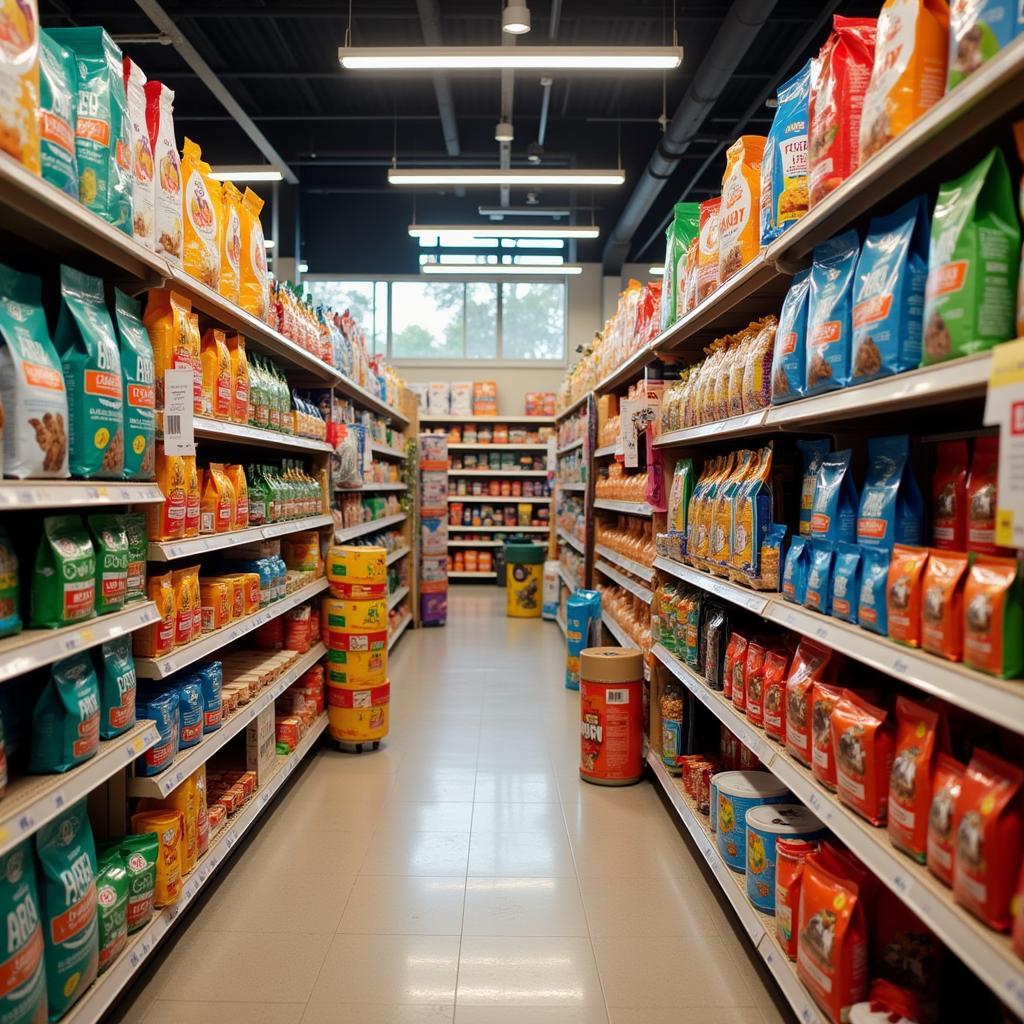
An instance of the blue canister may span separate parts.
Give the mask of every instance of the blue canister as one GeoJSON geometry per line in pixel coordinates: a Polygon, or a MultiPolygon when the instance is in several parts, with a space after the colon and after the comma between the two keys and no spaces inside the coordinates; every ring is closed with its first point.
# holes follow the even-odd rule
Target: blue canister
{"type": "Polygon", "coordinates": [[[579,690],[581,652],[587,647],[600,646],[601,639],[597,628],[601,618],[601,597],[599,591],[582,589],[569,596],[566,602],[566,622],[567,656],[565,685],[568,689],[579,690]]]}
{"type": "Polygon", "coordinates": [[[753,905],[764,913],[775,914],[776,842],[780,839],[812,840],[825,836],[826,830],[819,819],[801,804],[776,804],[751,808],[746,814],[746,885],[748,897],[753,905]]]}
{"type": "Polygon", "coordinates": [[[733,771],[721,773],[715,776],[717,790],[716,835],[719,853],[731,869],[738,872],[744,872],[746,865],[746,813],[750,808],[765,804],[784,804],[791,799],[788,788],[767,771],[733,771]]]}
{"type": "Polygon", "coordinates": [[[721,773],[718,773],[712,777],[710,785],[709,822],[709,828],[712,833],[717,833],[717,805],[718,801],[717,784],[717,779],[721,773]]]}

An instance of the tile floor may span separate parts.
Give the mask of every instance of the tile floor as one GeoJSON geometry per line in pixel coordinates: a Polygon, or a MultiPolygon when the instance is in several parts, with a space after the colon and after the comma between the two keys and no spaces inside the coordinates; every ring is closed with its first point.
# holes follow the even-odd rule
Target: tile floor
{"type": "Polygon", "coordinates": [[[691,852],[650,783],[614,790],[579,782],[577,698],[563,688],[563,638],[555,623],[505,619],[501,590],[462,585],[452,589],[448,627],[407,633],[392,656],[392,731],[382,751],[357,757],[325,748],[313,756],[203,900],[187,916],[113,1017],[128,1024],[271,1024],[609,1024],[776,1024],[785,1018],[691,852]]]}

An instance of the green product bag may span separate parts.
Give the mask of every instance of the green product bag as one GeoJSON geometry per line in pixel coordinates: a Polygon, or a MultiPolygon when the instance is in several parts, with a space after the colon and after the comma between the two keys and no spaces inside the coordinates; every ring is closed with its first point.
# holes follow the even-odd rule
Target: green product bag
{"type": "Polygon", "coordinates": [[[77,121],[75,141],[78,173],[78,196],[86,207],[128,235],[132,235],[132,141],[123,76],[123,59],[121,50],[101,27],[56,28],[47,30],[51,40],[67,48],[74,55],[78,81],[77,121]]]}
{"type": "Polygon", "coordinates": [[[662,291],[662,330],[671,326],[682,316],[682,306],[685,289],[685,274],[687,253],[691,242],[696,238],[699,230],[699,203],[684,203],[675,203],[673,220],[666,232],[666,252],[662,291]]]}
{"type": "Polygon", "coordinates": [[[123,855],[116,846],[105,850],[99,855],[96,886],[99,956],[98,970],[100,974],[110,966],[127,944],[127,909],[129,894],[128,873],[123,855]]]}
{"type": "Polygon", "coordinates": [[[94,548],[82,520],[75,515],[45,517],[43,521],[43,536],[36,554],[31,585],[30,624],[33,628],[57,628],[91,618],[95,613],[95,592],[96,558],[94,548]]]}
{"type": "Polygon", "coordinates": [[[89,517],[87,521],[96,554],[96,610],[98,614],[106,614],[121,610],[125,602],[129,557],[129,546],[122,515],[97,514],[89,517]]]}
{"type": "Polygon", "coordinates": [[[70,468],[72,476],[87,478],[120,479],[122,475],[124,441],[121,361],[112,323],[105,305],[102,280],[61,265],[61,286],[62,300],[54,343],[59,354],[68,395],[70,468]]]}
{"type": "Polygon", "coordinates": [[[153,914],[157,861],[160,851],[159,837],[155,832],[124,836],[117,844],[124,859],[127,882],[127,926],[129,934],[136,932],[149,922],[153,914]]]}
{"type": "Polygon", "coordinates": [[[669,532],[685,536],[687,531],[688,510],[693,491],[695,473],[692,458],[678,459],[674,468],[671,488],[669,496],[667,526],[669,532]]]}
{"type": "Polygon", "coordinates": [[[128,567],[125,599],[126,603],[146,597],[146,566],[148,550],[148,541],[145,520],[143,513],[128,513],[120,517],[128,542],[128,567]]]}
{"type": "Polygon", "coordinates": [[[120,358],[123,380],[124,480],[153,480],[155,467],[155,429],[156,425],[154,355],[148,332],[141,321],[141,304],[115,288],[115,311],[120,342],[120,358]]]}
{"type": "Polygon", "coordinates": [[[18,634],[23,627],[19,612],[20,604],[19,565],[17,557],[5,527],[0,524],[0,637],[18,634]]]}
{"type": "Polygon", "coordinates": [[[0,1020],[7,1024],[35,1024],[46,1019],[47,1002],[44,963],[44,940],[32,853],[31,840],[27,839],[0,857],[0,912],[7,923],[3,931],[5,937],[2,957],[5,968],[0,994],[0,1020]]]}
{"type": "Polygon", "coordinates": [[[45,943],[46,980],[50,1021],[58,1021],[88,988],[96,977],[98,968],[98,937],[96,905],[96,852],[85,798],[68,808],[56,818],[40,828],[35,837],[39,887],[45,943]]]}
{"type": "Polygon", "coordinates": [[[130,633],[106,642],[94,650],[97,656],[95,668],[98,681],[100,712],[99,734],[101,739],[108,740],[122,733],[134,725],[136,720],[136,696],[137,682],[130,633]]]}
{"type": "Polygon", "coordinates": [[[77,66],[73,54],[46,31],[41,31],[40,36],[39,64],[40,98],[39,122],[41,171],[42,178],[77,199],[79,194],[79,186],[76,153],[77,66]]]}
{"type": "Polygon", "coordinates": [[[32,734],[28,771],[34,774],[48,774],[65,772],[94,756],[99,746],[100,710],[99,691],[96,674],[88,653],[84,652],[58,662],[52,666],[49,680],[40,694],[32,713],[32,734]]]}
{"type": "Polygon", "coordinates": [[[933,215],[924,314],[922,366],[983,351],[1015,336],[1015,307],[1021,236],[1010,175],[1002,149],[996,148],[959,179],[941,184],[933,215]]]}

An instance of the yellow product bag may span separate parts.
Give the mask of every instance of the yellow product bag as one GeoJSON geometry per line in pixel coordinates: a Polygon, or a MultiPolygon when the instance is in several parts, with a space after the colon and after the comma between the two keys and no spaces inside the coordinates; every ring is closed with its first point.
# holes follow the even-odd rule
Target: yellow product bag
{"type": "Polygon", "coordinates": [[[859,159],[861,163],[903,132],[944,94],[948,56],[949,11],[945,0],[886,0],[878,17],[873,67],[864,99],[859,131],[859,159]]]}
{"type": "Polygon", "coordinates": [[[249,369],[246,353],[244,336],[237,334],[227,338],[227,345],[231,362],[232,398],[231,420],[238,423],[249,424],[249,369]]]}
{"type": "Polygon", "coordinates": [[[239,300],[240,266],[241,260],[241,230],[239,208],[242,198],[241,194],[233,182],[225,181],[221,187],[220,250],[220,266],[219,289],[221,295],[237,304],[239,300]]]}
{"type": "Polygon", "coordinates": [[[247,187],[238,208],[240,227],[239,303],[242,307],[260,320],[265,320],[269,298],[269,282],[266,258],[265,240],[260,218],[264,200],[247,187]]]}
{"type": "Polygon", "coordinates": [[[181,867],[183,876],[187,876],[195,865],[198,855],[198,828],[196,807],[197,797],[194,776],[190,776],[161,800],[145,799],[140,802],[140,811],[155,811],[164,810],[177,812],[181,814],[183,821],[181,833],[181,867]]]}
{"type": "Polygon", "coordinates": [[[41,173],[39,121],[40,74],[39,70],[40,24],[36,0],[0,0],[0,150],[9,154],[37,176],[41,173]]]}
{"type": "Polygon", "coordinates": [[[183,267],[187,273],[215,291],[218,290],[220,275],[220,248],[218,216],[220,185],[209,175],[209,166],[202,161],[201,147],[186,137],[184,141],[181,171],[183,186],[183,214],[184,242],[183,267]]]}
{"type": "Polygon", "coordinates": [[[727,163],[722,182],[722,191],[719,215],[719,282],[723,283],[757,257],[760,249],[760,196],[761,164],[767,139],[763,136],[745,135],[740,137],[727,149],[727,163]]]}
{"type": "Polygon", "coordinates": [[[193,590],[189,575],[190,569],[179,569],[172,572],[172,581],[176,611],[175,628],[175,645],[180,646],[190,643],[193,638],[193,618],[198,610],[200,617],[200,631],[202,608],[193,603],[193,590]]]}
{"type": "Polygon", "coordinates": [[[156,451],[155,464],[155,479],[164,497],[163,503],[150,503],[145,506],[145,514],[148,539],[156,541],[179,539],[184,536],[186,509],[186,475],[183,457],[165,454],[163,445],[159,444],[156,451]]]}
{"type": "Polygon", "coordinates": [[[211,463],[205,475],[205,482],[201,498],[200,513],[200,534],[224,533],[231,530],[234,524],[235,504],[234,490],[224,470],[223,464],[211,463]]]}
{"type": "Polygon", "coordinates": [[[190,359],[193,371],[193,411],[195,415],[202,415],[203,397],[202,393],[203,377],[201,354],[201,338],[198,313],[189,313],[187,317],[187,335],[190,359]]]}
{"type": "Polygon", "coordinates": [[[147,598],[156,604],[160,619],[133,633],[133,652],[135,656],[158,658],[164,656],[172,650],[175,644],[176,612],[172,574],[168,573],[163,575],[149,576],[147,580],[147,598]]]}
{"type": "Polygon", "coordinates": [[[153,348],[156,391],[156,408],[161,411],[164,407],[164,372],[169,369],[184,369],[193,367],[191,352],[190,328],[188,320],[191,304],[187,298],[169,289],[149,289],[143,320],[153,348]]]}
{"type": "Polygon", "coordinates": [[[207,851],[210,837],[207,798],[206,770],[205,763],[200,765],[192,777],[195,788],[195,806],[197,829],[197,852],[200,857],[207,851]]]}
{"type": "Polygon", "coordinates": [[[232,582],[217,578],[210,579],[200,578],[200,595],[203,633],[209,633],[220,629],[229,623],[232,618],[234,596],[232,582]]]}
{"type": "Polygon", "coordinates": [[[233,489],[235,501],[233,519],[233,529],[238,530],[246,529],[248,525],[248,492],[244,466],[237,464],[225,466],[225,473],[233,489]]]}
{"type": "Polygon", "coordinates": [[[187,538],[199,536],[201,493],[195,456],[183,456],[185,479],[185,522],[183,535],[187,538]]]}
{"type": "Polygon", "coordinates": [[[219,419],[230,419],[232,405],[231,370],[231,360],[225,340],[225,332],[211,328],[206,331],[201,340],[202,396],[202,415],[219,419]]]}
{"type": "MultiPolygon", "coordinates": [[[[283,538],[282,547],[282,553],[286,566],[290,570],[304,572],[314,572],[319,568],[320,546],[320,535],[314,531],[306,531],[290,535],[283,538]]],[[[329,557],[332,567],[337,568],[330,552],[329,557]]],[[[365,549],[374,554],[376,549],[365,549]]],[[[336,551],[333,546],[331,552],[336,551]]]]}
{"type": "Polygon", "coordinates": [[[156,833],[159,839],[159,851],[156,867],[156,882],[154,896],[154,907],[159,908],[176,903],[181,894],[183,873],[181,848],[184,825],[182,812],[175,810],[148,810],[135,813],[132,817],[132,826],[135,834],[156,833]]]}

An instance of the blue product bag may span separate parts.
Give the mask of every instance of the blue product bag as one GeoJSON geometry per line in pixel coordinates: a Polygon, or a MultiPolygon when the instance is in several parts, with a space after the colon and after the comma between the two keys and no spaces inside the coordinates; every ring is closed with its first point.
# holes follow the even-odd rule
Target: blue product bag
{"type": "Polygon", "coordinates": [[[822,462],[829,452],[830,443],[826,438],[817,440],[796,440],[796,446],[801,455],[803,465],[799,517],[799,535],[809,536],[811,531],[811,520],[818,473],[822,462]]]}
{"type": "Polygon", "coordinates": [[[814,539],[810,541],[810,552],[804,603],[807,607],[827,615],[831,613],[831,583],[835,550],[835,545],[830,541],[814,539]]]}
{"type": "Polygon", "coordinates": [[[858,606],[858,622],[861,627],[884,636],[887,635],[887,606],[886,602],[887,580],[891,550],[880,548],[863,548],[861,555],[861,577],[860,596],[858,606]]]}
{"type": "Polygon", "coordinates": [[[862,551],[858,545],[842,542],[835,544],[835,558],[832,571],[831,604],[831,614],[838,619],[856,624],[858,620],[858,605],[860,594],[861,566],[862,551]]]}
{"type": "Polygon", "coordinates": [[[930,235],[927,205],[925,196],[919,196],[886,217],[873,218],[858,261],[853,289],[852,330],[853,357],[850,383],[855,384],[917,368],[921,359],[924,296],[927,278],[930,235]]]}
{"type": "Polygon", "coordinates": [[[201,740],[203,733],[203,718],[204,710],[202,684],[194,677],[190,677],[177,685],[179,701],[179,749],[184,749],[195,745],[201,740]]]}
{"type": "Polygon", "coordinates": [[[798,604],[805,604],[809,560],[810,542],[805,538],[799,536],[792,538],[785,558],[782,583],[782,592],[785,599],[798,604]]]}
{"type": "Polygon", "coordinates": [[[791,225],[805,215],[808,209],[808,117],[811,65],[809,60],[799,72],[777,89],[777,109],[764,148],[761,171],[760,245],[766,246],[776,239],[791,225]]]}
{"type": "Polygon", "coordinates": [[[147,776],[158,775],[169,767],[178,751],[179,729],[179,698],[177,690],[140,688],[137,694],[137,718],[155,720],[160,737],[159,742],[137,759],[135,769],[136,775],[147,776]]]}
{"type": "Polygon", "coordinates": [[[782,404],[802,397],[805,390],[805,351],[810,281],[810,269],[795,273],[783,303],[776,332],[773,359],[772,390],[772,404],[782,404]]]}
{"type": "Polygon", "coordinates": [[[203,699],[203,733],[210,733],[220,728],[223,719],[222,698],[223,668],[220,660],[200,665],[195,676],[201,687],[203,699]]]}
{"type": "Polygon", "coordinates": [[[849,448],[826,455],[821,461],[815,487],[810,527],[810,532],[813,539],[850,542],[855,540],[859,501],[850,463],[853,454],[849,448]]]}
{"type": "Polygon", "coordinates": [[[868,468],[859,508],[856,531],[856,542],[865,547],[882,547],[891,550],[895,543],[919,546],[923,543],[923,498],[909,465],[909,435],[896,435],[887,437],[868,439],[868,468]]]}
{"type": "Polygon", "coordinates": [[[580,677],[580,657],[582,650],[595,645],[594,633],[601,618],[601,597],[599,591],[580,589],[567,598],[566,609],[567,663],[565,684],[567,689],[578,690],[580,677]]]}
{"type": "Polygon", "coordinates": [[[849,230],[815,247],[811,268],[805,358],[805,396],[820,394],[844,387],[849,383],[852,345],[852,307],[853,285],[860,246],[856,231],[849,230]]]}

